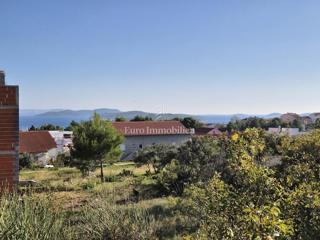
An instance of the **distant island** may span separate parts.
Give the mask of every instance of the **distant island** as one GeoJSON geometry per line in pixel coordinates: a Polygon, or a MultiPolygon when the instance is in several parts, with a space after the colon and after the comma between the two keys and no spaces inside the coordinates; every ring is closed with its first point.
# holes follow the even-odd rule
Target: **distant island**
{"type": "Polygon", "coordinates": [[[279,113],[274,113],[262,115],[248,114],[216,114],[200,115],[196,115],[181,113],[155,113],[140,111],[122,111],[117,109],[109,108],[99,108],[101,109],[83,110],[55,109],[51,110],[24,109],[20,110],[20,129],[25,130],[32,125],[36,126],[40,126],[46,124],[51,124],[58,125],[64,127],[68,126],[72,120],[79,121],[88,120],[93,114],[95,112],[99,113],[104,119],[113,120],[119,117],[122,117],[126,119],[131,119],[138,115],[145,117],[149,117],[155,120],[169,120],[175,118],[193,117],[194,118],[205,123],[222,124],[228,123],[232,119],[243,119],[254,116],[267,119],[272,118],[279,117],[283,114],[279,113]]]}

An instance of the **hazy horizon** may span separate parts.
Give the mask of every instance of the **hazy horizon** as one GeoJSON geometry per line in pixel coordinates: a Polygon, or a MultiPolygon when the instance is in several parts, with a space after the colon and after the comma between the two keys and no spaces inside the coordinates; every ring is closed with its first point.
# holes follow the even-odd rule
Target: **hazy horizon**
{"type": "Polygon", "coordinates": [[[90,108],[84,109],[77,109],[63,108],[43,109],[27,109],[21,108],[20,111],[40,111],[45,113],[53,111],[51,112],[58,111],[56,112],[68,110],[75,111],[89,111],[101,109],[111,109],[118,110],[121,112],[139,111],[143,112],[165,114],[177,114],[196,115],[242,115],[240,114],[247,115],[267,115],[276,114],[295,113],[301,115],[305,114],[316,113],[317,112],[276,112],[256,113],[237,112],[231,113],[214,113],[216,112],[210,113],[198,113],[178,112],[160,112],[162,113],[150,111],[146,111],[142,109],[132,109],[134,110],[121,109],[110,107],[98,107],[100,108],[96,108],[88,109],[90,108]]]}
{"type": "Polygon", "coordinates": [[[21,109],[56,109],[59,105],[63,109],[94,109],[106,106],[124,110],[140,110],[157,113],[218,114],[261,114],[294,112],[299,113],[320,112],[320,67],[320,16],[318,12],[320,2],[313,0],[294,2],[289,0],[277,1],[216,1],[166,0],[154,2],[145,0],[129,1],[109,1],[59,0],[48,2],[33,0],[24,2],[13,0],[1,2],[0,29],[0,69],[5,70],[8,84],[20,85],[20,101],[21,109]]]}

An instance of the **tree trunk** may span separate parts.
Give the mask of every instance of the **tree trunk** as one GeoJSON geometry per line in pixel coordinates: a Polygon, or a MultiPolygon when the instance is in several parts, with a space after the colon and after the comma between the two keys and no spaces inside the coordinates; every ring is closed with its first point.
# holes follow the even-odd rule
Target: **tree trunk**
{"type": "Polygon", "coordinates": [[[101,176],[101,181],[103,184],[104,180],[104,175],[103,166],[103,162],[104,161],[100,160],[100,167],[101,173],[100,178],[101,176]]]}

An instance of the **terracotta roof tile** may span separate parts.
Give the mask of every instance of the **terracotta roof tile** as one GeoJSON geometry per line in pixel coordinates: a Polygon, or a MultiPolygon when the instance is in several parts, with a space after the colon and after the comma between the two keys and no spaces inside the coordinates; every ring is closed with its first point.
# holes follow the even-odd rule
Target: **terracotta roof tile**
{"type": "Polygon", "coordinates": [[[195,131],[195,135],[199,136],[212,135],[210,136],[220,135],[222,134],[220,130],[216,128],[207,128],[203,127],[205,128],[196,128],[195,131]]]}
{"type": "Polygon", "coordinates": [[[52,137],[48,131],[32,131],[28,132],[21,132],[19,133],[20,139],[20,153],[39,153],[46,152],[49,150],[57,147],[55,140],[52,137]]]}

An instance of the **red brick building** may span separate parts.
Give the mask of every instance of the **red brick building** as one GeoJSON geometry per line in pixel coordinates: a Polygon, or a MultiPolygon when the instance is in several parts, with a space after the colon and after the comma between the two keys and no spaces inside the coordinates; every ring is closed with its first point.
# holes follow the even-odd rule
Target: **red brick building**
{"type": "Polygon", "coordinates": [[[19,179],[19,139],[19,97],[18,86],[9,86],[5,85],[5,75],[3,71],[0,71],[0,188],[7,187],[11,189],[15,187],[18,183],[19,179]]]}

